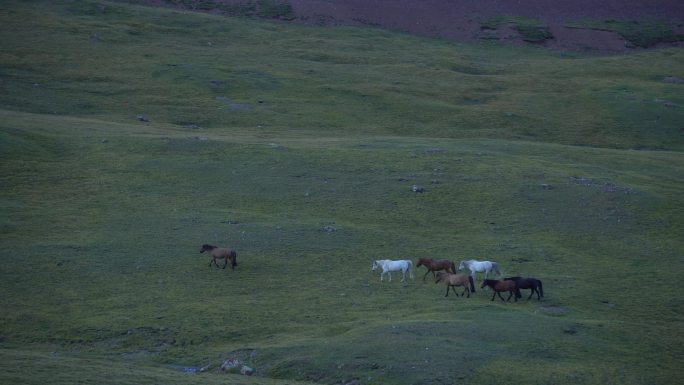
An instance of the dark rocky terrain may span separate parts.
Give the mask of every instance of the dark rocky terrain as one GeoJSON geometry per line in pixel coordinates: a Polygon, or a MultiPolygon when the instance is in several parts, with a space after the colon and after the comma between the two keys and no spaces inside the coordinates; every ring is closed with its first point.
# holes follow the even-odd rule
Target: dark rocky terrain
{"type": "Polygon", "coordinates": [[[531,44],[561,50],[603,53],[617,53],[639,48],[647,48],[676,45],[681,46],[684,32],[684,2],[669,0],[644,1],[640,0],[577,0],[558,2],[539,0],[362,0],[333,1],[329,0],[206,0],[202,1],[180,0],[141,0],[137,2],[150,4],[226,14],[233,16],[252,16],[282,20],[288,22],[327,26],[369,26],[462,42],[473,42],[485,40],[496,40],[516,45],[531,44]],[[515,21],[534,22],[533,30],[538,28],[543,31],[543,35],[529,37],[515,21]],[[600,24],[608,21],[622,23],[622,31],[600,24]],[[640,35],[647,34],[652,35],[645,42],[629,35],[640,35]],[[588,25],[587,21],[594,21],[594,25],[588,25]],[[666,29],[665,33],[653,29],[666,29]]]}

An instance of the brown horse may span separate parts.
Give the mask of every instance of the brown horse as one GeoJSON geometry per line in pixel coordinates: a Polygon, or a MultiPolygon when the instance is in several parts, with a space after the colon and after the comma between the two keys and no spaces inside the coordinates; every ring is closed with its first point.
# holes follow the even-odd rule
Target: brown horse
{"type": "Polygon", "coordinates": [[[455,289],[456,286],[462,286],[465,288],[461,294],[461,298],[467,291],[467,296],[469,299],[471,291],[474,292],[474,287],[475,287],[473,278],[469,275],[461,273],[455,274],[440,272],[436,274],[435,283],[441,282],[445,283],[447,288],[445,297],[449,296],[449,289],[451,288],[455,295],[459,296],[455,289]]]}
{"type": "Polygon", "coordinates": [[[212,258],[208,266],[215,264],[218,269],[219,266],[216,259],[225,259],[223,267],[225,269],[229,259],[231,263],[231,267],[234,271],[234,269],[237,264],[236,258],[237,256],[236,251],[231,249],[223,248],[207,244],[203,244],[200,253],[207,251],[212,258]]]}
{"type": "MultiPolygon", "coordinates": [[[[517,287],[515,281],[502,281],[490,279],[485,279],[482,284],[481,288],[488,286],[494,290],[494,294],[491,301],[494,301],[496,294],[504,301],[503,297],[501,296],[501,292],[509,291],[509,297],[505,302],[509,301],[512,296],[517,293],[517,287]]],[[[517,295],[515,297],[515,303],[518,299],[517,295]]]]}
{"type": "Polygon", "coordinates": [[[455,264],[451,261],[444,259],[440,260],[427,258],[419,258],[416,268],[423,266],[427,267],[427,271],[423,278],[424,282],[428,273],[432,272],[434,277],[436,277],[435,272],[436,271],[444,270],[449,273],[456,273],[455,264]]]}

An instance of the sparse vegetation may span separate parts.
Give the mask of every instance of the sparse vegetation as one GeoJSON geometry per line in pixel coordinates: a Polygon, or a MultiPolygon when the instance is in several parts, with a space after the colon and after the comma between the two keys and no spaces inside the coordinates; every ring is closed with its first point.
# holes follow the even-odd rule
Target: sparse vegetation
{"type": "Polygon", "coordinates": [[[633,20],[590,20],[586,19],[575,22],[567,23],[567,26],[573,28],[584,28],[616,32],[636,47],[648,48],[660,43],[671,43],[684,41],[684,35],[675,33],[670,23],[660,20],[655,19],[633,20]]]}
{"type": "Polygon", "coordinates": [[[486,29],[496,29],[501,25],[505,24],[509,25],[518,32],[523,40],[532,43],[540,43],[553,38],[553,36],[548,27],[539,20],[520,16],[502,16],[490,18],[481,24],[481,28],[486,29]]]}

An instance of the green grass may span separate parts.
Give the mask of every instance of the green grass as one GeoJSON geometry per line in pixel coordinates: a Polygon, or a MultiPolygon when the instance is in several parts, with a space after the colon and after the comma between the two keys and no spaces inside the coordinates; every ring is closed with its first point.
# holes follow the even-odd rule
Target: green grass
{"type": "Polygon", "coordinates": [[[682,90],[661,80],[682,62],[682,50],[675,49],[612,57],[561,57],[551,52],[491,45],[465,46],[373,30],[305,28],[101,2],[8,2],[0,14],[0,101],[0,307],[0,383],[287,383],[437,384],[448,383],[675,384],[680,375],[682,304],[675,281],[682,277],[684,160],[680,133],[682,90]],[[383,283],[369,271],[372,259],[422,257],[498,260],[507,275],[534,275],[544,281],[544,301],[490,302],[490,291],[479,290],[471,299],[444,297],[444,287],[422,282],[423,269],[417,271],[415,284],[383,283]],[[203,242],[236,247],[239,265],[235,271],[211,268],[199,248],[203,242]],[[257,371],[252,379],[220,371],[222,361],[238,356],[257,371]],[[207,371],[193,375],[177,369],[207,367],[207,371]],[[675,105],[669,108],[653,100],[668,99],[675,105]],[[426,188],[422,195],[412,192],[413,184],[426,188]]]}
{"type": "Polygon", "coordinates": [[[520,34],[520,36],[524,41],[532,43],[542,43],[547,40],[554,38],[548,27],[541,21],[537,19],[518,16],[498,16],[487,19],[481,24],[481,28],[486,29],[496,29],[503,24],[508,24],[520,34]]]}

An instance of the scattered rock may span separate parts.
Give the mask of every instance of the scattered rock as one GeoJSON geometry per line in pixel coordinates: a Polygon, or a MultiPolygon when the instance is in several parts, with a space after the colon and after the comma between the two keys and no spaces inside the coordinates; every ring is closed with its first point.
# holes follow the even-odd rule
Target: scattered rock
{"type": "Polygon", "coordinates": [[[254,370],[254,369],[246,365],[242,365],[241,370],[240,368],[240,373],[243,375],[251,376],[253,374],[254,370]]]}
{"type": "Polygon", "coordinates": [[[531,260],[526,258],[524,258],[520,257],[522,258],[514,258],[510,260],[513,262],[520,263],[531,262],[531,260]]]}
{"type": "Polygon", "coordinates": [[[145,122],[150,122],[150,120],[144,115],[138,115],[137,118],[138,121],[145,122]]]}
{"type": "Polygon", "coordinates": [[[559,306],[543,306],[536,309],[535,312],[540,312],[545,314],[557,316],[561,316],[566,314],[570,311],[567,308],[559,306]]]}
{"type": "Polygon", "coordinates": [[[595,187],[601,188],[603,192],[621,192],[630,194],[638,192],[636,190],[630,187],[625,187],[616,185],[610,182],[604,182],[588,178],[580,177],[573,177],[568,178],[570,183],[584,186],[595,187]]]}
{"type": "Polygon", "coordinates": [[[337,230],[337,228],[335,226],[327,225],[323,227],[323,231],[330,233],[338,231],[337,230]]]}
{"type": "Polygon", "coordinates": [[[436,147],[434,148],[430,148],[426,150],[426,153],[429,154],[441,154],[446,153],[446,150],[436,147]]]}
{"type": "Polygon", "coordinates": [[[275,143],[269,143],[269,146],[272,148],[280,150],[286,150],[287,148],[287,147],[281,144],[275,143]]]}
{"type": "Polygon", "coordinates": [[[216,88],[221,86],[225,83],[223,81],[217,80],[210,80],[209,82],[209,86],[213,88],[216,88]]]}
{"type": "Polygon", "coordinates": [[[425,191],[425,190],[422,186],[414,185],[412,187],[412,191],[416,193],[424,193],[425,191]]]}
{"type": "Polygon", "coordinates": [[[104,138],[101,140],[102,145],[103,144],[105,144],[109,142],[108,139],[104,138]]]}
{"type": "Polygon", "coordinates": [[[552,185],[546,184],[541,184],[542,189],[546,190],[550,190],[554,188],[552,185]]]}
{"type": "Polygon", "coordinates": [[[661,104],[666,107],[671,107],[669,108],[675,107],[675,104],[672,102],[668,100],[656,98],[655,100],[654,98],[654,102],[661,104]]]}
{"type": "Polygon", "coordinates": [[[230,358],[226,360],[225,360],[221,366],[219,370],[224,371],[230,370],[236,368],[242,364],[241,360],[238,358],[230,358]]]}
{"type": "Polygon", "coordinates": [[[98,42],[100,41],[100,37],[98,33],[91,33],[89,39],[92,42],[98,42]]]}
{"type": "Polygon", "coordinates": [[[182,126],[183,128],[194,129],[199,129],[202,127],[196,124],[186,124],[182,126]]]}
{"type": "Polygon", "coordinates": [[[227,107],[232,111],[249,111],[251,110],[251,106],[250,104],[232,103],[227,107]]]}
{"type": "Polygon", "coordinates": [[[663,81],[667,83],[678,84],[682,84],[684,83],[684,79],[674,76],[667,76],[663,78],[663,81]]]}

